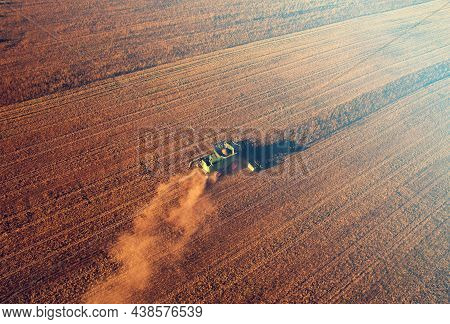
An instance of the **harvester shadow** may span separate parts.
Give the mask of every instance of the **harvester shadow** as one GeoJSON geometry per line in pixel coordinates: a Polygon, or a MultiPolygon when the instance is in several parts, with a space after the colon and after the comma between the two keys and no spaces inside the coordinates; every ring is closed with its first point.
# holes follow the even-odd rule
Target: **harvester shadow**
{"type": "Polygon", "coordinates": [[[306,150],[306,146],[298,144],[296,141],[283,139],[267,144],[259,144],[249,140],[243,140],[238,142],[242,148],[242,153],[246,160],[254,162],[258,167],[256,171],[260,171],[272,168],[277,166],[284,162],[285,158],[290,155],[306,150]]]}

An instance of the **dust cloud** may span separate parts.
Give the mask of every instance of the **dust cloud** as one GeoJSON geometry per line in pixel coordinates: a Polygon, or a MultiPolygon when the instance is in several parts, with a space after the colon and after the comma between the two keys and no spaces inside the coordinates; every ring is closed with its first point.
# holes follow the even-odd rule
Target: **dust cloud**
{"type": "Polygon", "coordinates": [[[213,214],[215,209],[211,201],[205,193],[208,185],[216,181],[216,177],[208,177],[199,170],[193,170],[189,175],[178,175],[171,178],[165,183],[158,186],[155,196],[150,203],[138,212],[134,218],[132,231],[121,235],[111,249],[110,253],[112,258],[121,265],[117,273],[110,276],[107,280],[96,285],[89,290],[83,298],[85,303],[130,303],[135,295],[148,287],[151,282],[152,277],[158,269],[161,258],[165,260],[175,261],[182,256],[186,246],[193,234],[197,232],[208,216],[213,214]]]}

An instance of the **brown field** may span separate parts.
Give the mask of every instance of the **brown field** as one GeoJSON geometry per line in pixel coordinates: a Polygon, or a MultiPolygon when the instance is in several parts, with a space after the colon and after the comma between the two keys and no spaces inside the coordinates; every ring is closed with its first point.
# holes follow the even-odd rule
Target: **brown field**
{"type": "Polygon", "coordinates": [[[0,1],[0,75],[0,105],[13,103],[84,85],[93,81],[124,74],[204,53],[312,28],[356,17],[390,10],[424,2],[426,0],[380,1],[370,5],[368,1],[330,0],[314,1],[274,0],[245,1],[229,0],[214,1],[210,0],[190,1],[168,0],[133,0],[132,4],[127,0],[35,1],[24,0],[20,1],[0,1]]]}
{"type": "Polygon", "coordinates": [[[448,303],[448,122],[450,5],[445,1],[378,1],[368,5],[363,1],[267,1],[241,2],[225,0],[215,7],[212,1],[135,1],[83,1],[66,4],[62,2],[0,2],[0,117],[0,213],[0,303],[55,302],[261,303],[448,303]],[[211,129],[242,130],[265,133],[269,130],[295,130],[305,149],[285,156],[278,164],[254,174],[244,172],[209,180],[197,174],[186,175],[189,160],[208,151],[215,140],[211,129]],[[194,129],[196,141],[179,142],[180,130],[194,129]],[[142,142],[156,131],[166,135],[160,143],[142,142]],[[166,172],[163,166],[174,165],[166,172]]]}

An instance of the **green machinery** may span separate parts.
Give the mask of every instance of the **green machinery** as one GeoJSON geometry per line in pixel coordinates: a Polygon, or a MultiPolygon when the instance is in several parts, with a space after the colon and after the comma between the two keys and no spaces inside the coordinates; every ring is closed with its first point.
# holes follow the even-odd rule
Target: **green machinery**
{"type": "Polygon", "coordinates": [[[248,155],[243,150],[242,145],[233,141],[225,141],[214,144],[214,151],[210,154],[196,159],[190,162],[190,167],[194,166],[202,169],[207,174],[215,172],[226,173],[241,169],[245,166],[247,168],[252,172],[258,170],[259,167],[256,161],[249,161],[248,155]]]}

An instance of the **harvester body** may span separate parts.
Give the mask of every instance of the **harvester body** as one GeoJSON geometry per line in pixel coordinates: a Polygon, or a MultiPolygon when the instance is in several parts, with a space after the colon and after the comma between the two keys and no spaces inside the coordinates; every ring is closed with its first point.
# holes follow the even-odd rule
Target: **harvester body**
{"type": "Polygon", "coordinates": [[[191,161],[190,166],[195,166],[200,168],[207,174],[214,173],[212,172],[226,173],[239,168],[245,164],[250,171],[256,171],[256,165],[247,160],[242,151],[241,145],[232,141],[224,141],[224,142],[215,143],[213,152],[207,155],[191,161]]]}

